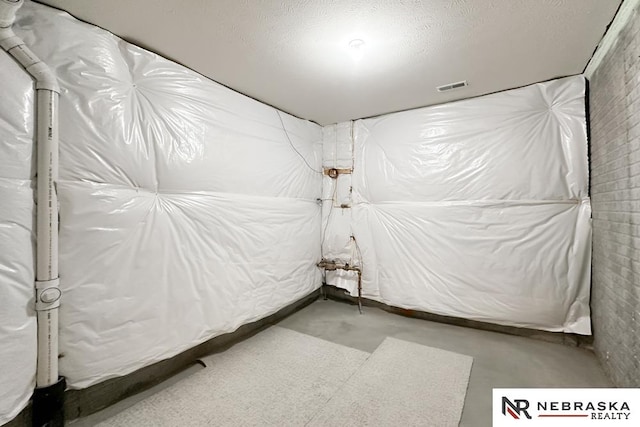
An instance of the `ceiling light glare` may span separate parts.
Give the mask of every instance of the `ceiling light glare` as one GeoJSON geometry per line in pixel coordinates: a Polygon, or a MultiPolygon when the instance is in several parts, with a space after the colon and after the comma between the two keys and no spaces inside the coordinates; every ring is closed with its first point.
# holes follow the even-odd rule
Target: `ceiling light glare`
{"type": "Polygon", "coordinates": [[[363,57],[364,53],[364,48],[365,44],[364,40],[360,39],[353,39],[348,44],[351,56],[355,59],[360,59],[363,57]]]}

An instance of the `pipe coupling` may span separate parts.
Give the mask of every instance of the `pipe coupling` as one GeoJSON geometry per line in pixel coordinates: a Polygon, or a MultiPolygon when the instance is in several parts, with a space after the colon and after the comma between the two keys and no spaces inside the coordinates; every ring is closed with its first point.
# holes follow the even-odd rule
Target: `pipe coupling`
{"type": "Polygon", "coordinates": [[[54,309],[60,306],[61,291],[59,287],[59,278],[45,281],[35,281],[36,293],[36,311],[44,311],[54,309]]]}

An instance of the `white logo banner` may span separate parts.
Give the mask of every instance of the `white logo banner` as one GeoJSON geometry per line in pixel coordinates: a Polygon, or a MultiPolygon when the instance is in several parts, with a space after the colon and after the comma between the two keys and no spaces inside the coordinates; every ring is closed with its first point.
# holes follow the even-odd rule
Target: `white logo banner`
{"type": "Polygon", "coordinates": [[[591,426],[640,426],[640,389],[608,388],[592,388],[570,389],[555,388],[551,389],[535,389],[493,389],[493,427],[538,426],[570,427],[591,426]]]}

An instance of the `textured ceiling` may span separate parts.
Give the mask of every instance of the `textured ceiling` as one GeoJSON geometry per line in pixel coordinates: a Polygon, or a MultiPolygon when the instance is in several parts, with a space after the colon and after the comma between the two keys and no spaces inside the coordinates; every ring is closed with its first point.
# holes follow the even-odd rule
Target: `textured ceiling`
{"type": "Polygon", "coordinates": [[[459,99],[516,87],[556,77],[581,73],[614,15],[621,0],[214,0],[109,0],[42,0],[47,4],[66,10],[78,18],[105,28],[127,40],[181,63],[229,87],[300,117],[327,124],[459,99]],[[353,59],[347,46],[351,39],[362,39],[366,42],[360,59],[353,59]],[[467,79],[469,87],[438,94],[436,86],[467,79]]]}

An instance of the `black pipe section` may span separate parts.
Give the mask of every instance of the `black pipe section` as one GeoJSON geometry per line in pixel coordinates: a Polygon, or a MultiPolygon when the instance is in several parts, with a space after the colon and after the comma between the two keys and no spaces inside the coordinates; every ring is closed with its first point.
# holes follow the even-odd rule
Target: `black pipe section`
{"type": "Polygon", "coordinates": [[[46,387],[36,388],[33,395],[32,422],[32,427],[64,427],[64,394],[66,387],[66,381],[64,377],[60,377],[58,382],[46,387]]]}

